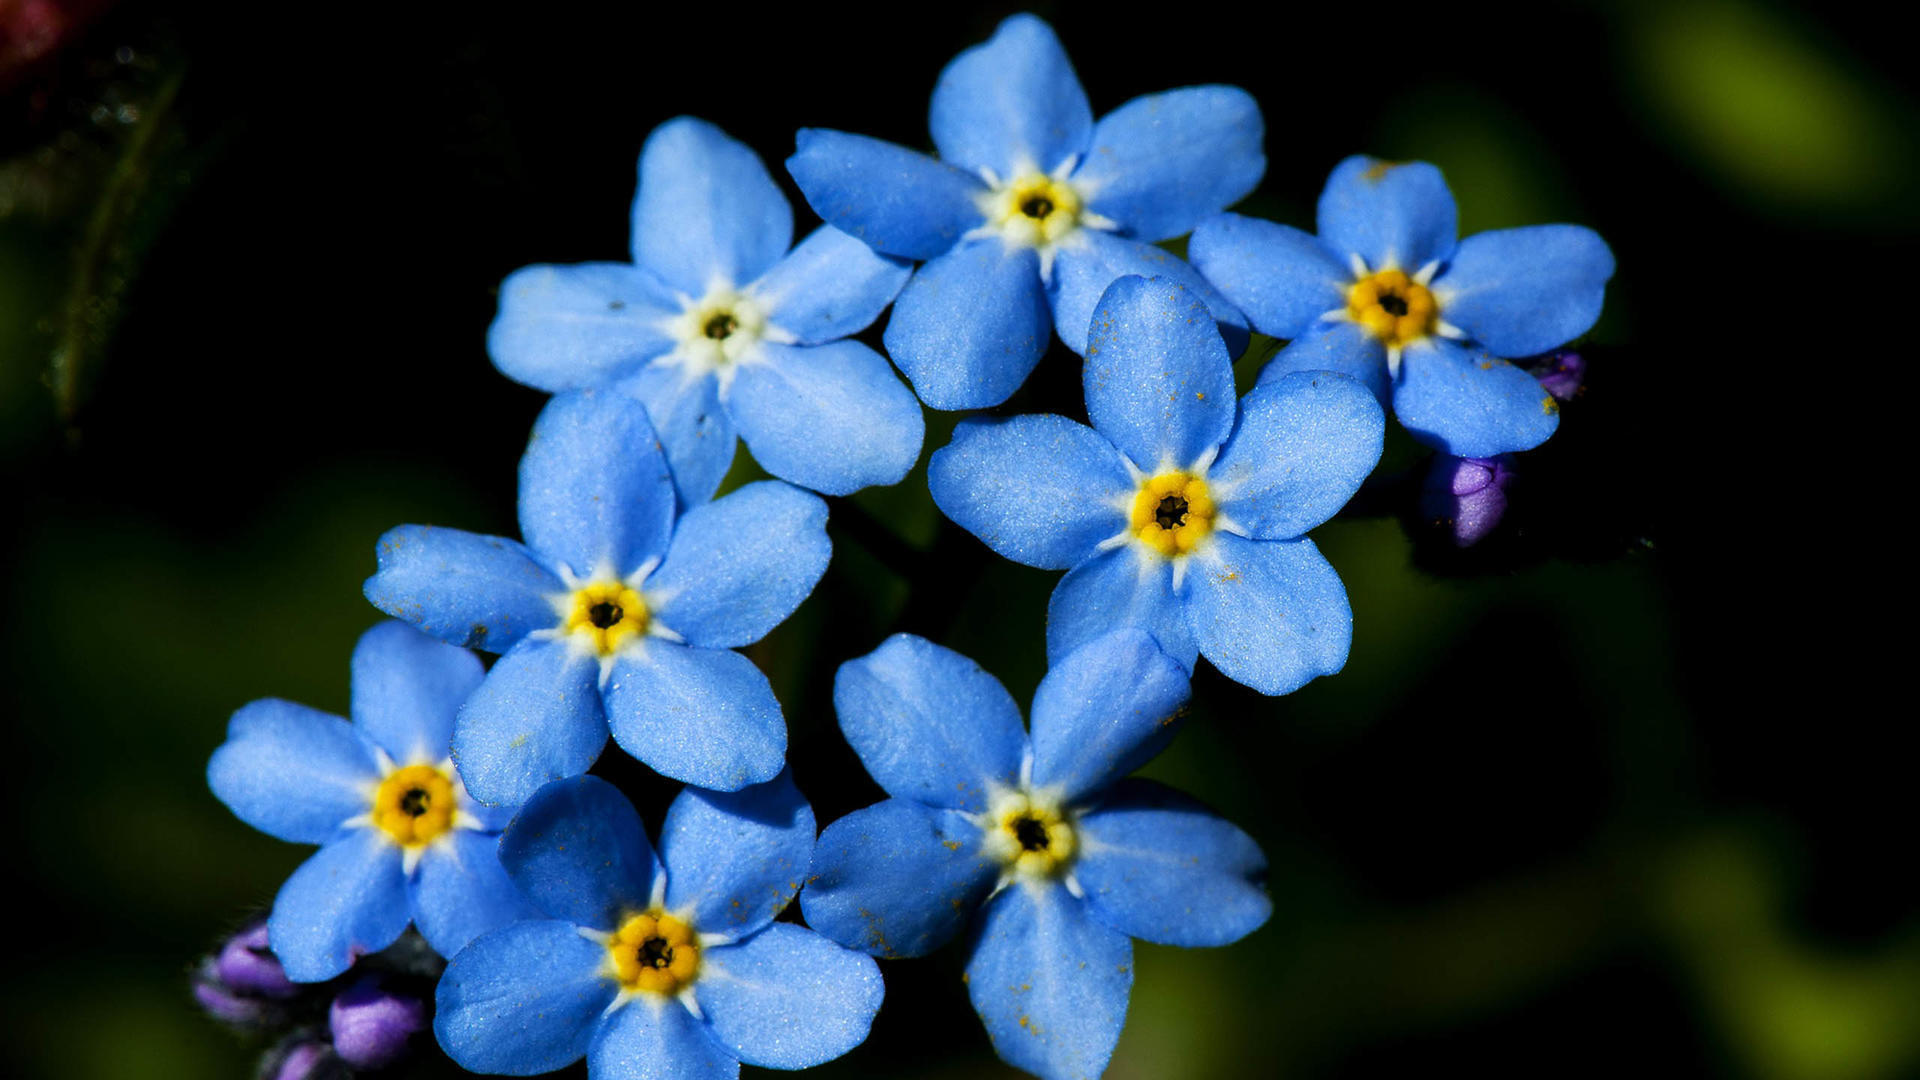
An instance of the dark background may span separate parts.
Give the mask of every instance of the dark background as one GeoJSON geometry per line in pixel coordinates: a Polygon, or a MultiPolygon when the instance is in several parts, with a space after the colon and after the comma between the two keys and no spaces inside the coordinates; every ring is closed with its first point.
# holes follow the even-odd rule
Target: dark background
{"type": "MultiPolygon", "coordinates": [[[[1256,9],[1045,4],[1100,114],[1139,94],[1205,81],[1244,85],[1266,110],[1269,172],[1243,211],[1303,226],[1332,164],[1353,151],[1437,162],[1459,197],[1462,232],[1563,219],[1595,226],[1619,256],[1587,388],[1546,450],[1525,458],[1515,514],[1483,551],[1449,555],[1395,509],[1412,446],[1391,444],[1380,490],[1314,535],[1349,585],[1357,628],[1346,672],[1269,701],[1201,668],[1193,723],[1148,773],[1200,794],[1260,839],[1272,862],[1273,920],[1240,946],[1191,951],[1145,946],[1112,1077],[1357,1077],[1461,1068],[1496,1076],[1636,1072],[1807,1080],[1920,1074],[1920,907],[1911,884],[1914,758],[1897,750],[1910,592],[1892,449],[1912,381],[1915,116],[1907,42],[1876,8],[1707,3],[1263,5],[1256,9]]],[[[307,851],[252,833],[205,792],[202,769],[235,706],[271,694],[345,712],[349,649],[377,614],[359,596],[379,532],[406,521],[513,534],[513,468],[543,397],[494,373],[482,347],[499,278],[526,262],[624,259],[636,152],[655,123],[684,112],[715,120],[778,168],[799,125],[837,127],[924,147],[926,99],[941,65],[1016,7],[308,5],[280,15],[171,4],[0,1],[0,28],[63,13],[58,40],[37,51],[0,37],[0,487],[7,501],[0,671],[12,934],[1,1001],[7,1074],[66,1078],[247,1077],[255,1050],[193,1011],[189,965],[272,893],[307,851]]],[[[752,651],[786,704],[796,775],[824,823],[879,796],[833,727],[831,673],[896,629],[920,632],[975,656],[1025,702],[1042,671],[1043,602],[1057,575],[1006,564],[938,517],[918,470],[901,487],[834,501],[835,564],[802,611],[752,651]]],[[[890,994],[869,1041],[825,1075],[1003,1076],[971,1011],[954,951],[884,966],[890,994]]],[[[1057,348],[1009,410],[1081,413],[1075,360],[1057,348]]],[[[655,824],[673,788],[610,754],[609,765],[655,824]]],[[[954,417],[930,413],[928,449],[944,444],[954,417]]]]}

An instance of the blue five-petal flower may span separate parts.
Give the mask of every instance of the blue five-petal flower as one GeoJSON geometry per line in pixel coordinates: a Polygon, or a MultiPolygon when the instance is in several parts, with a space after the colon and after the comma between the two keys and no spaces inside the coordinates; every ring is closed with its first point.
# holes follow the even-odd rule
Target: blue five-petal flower
{"type": "Polygon", "coordinates": [[[1336,166],[1319,201],[1317,238],[1285,225],[1224,213],[1199,225],[1188,254],[1207,279],[1244,311],[1257,331],[1291,341],[1262,371],[1261,385],[1299,371],[1332,370],[1361,379],[1418,439],[1454,456],[1483,458],[1537,447],[1558,427],[1558,404],[1533,377],[1503,359],[1544,353],[1586,332],[1599,316],[1615,260],[1606,244],[1590,228],[1550,225],[1492,231],[1456,241],[1455,203],[1438,169],[1421,162],[1394,164],[1356,155],[1336,166]]]}
{"type": "Polygon", "coordinates": [[[874,961],[795,924],[773,922],[808,875],[815,839],[813,812],[785,773],[770,782],[727,794],[685,788],[669,809],[656,854],[632,805],[615,787],[591,775],[550,783],[528,801],[501,840],[500,861],[543,915],[480,937],[452,959],[439,984],[435,1033],[454,1061],[475,1072],[527,1075],[558,1069],[584,1057],[593,1080],[734,1077],[741,1063],[786,1070],[809,1067],[842,1055],[864,1040],[883,996],[882,980],[874,961]]]}
{"type": "Polygon", "coordinates": [[[270,944],[290,978],[303,982],[324,981],[345,972],[357,956],[389,946],[412,922],[435,951],[450,956],[479,934],[534,914],[504,873],[496,854],[497,836],[514,809],[482,806],[469,798],[448,753],[457,708],[482,680],[482,665],[472,653],[428,638],[404,624],[388,621],[363,634],[352,657],[351,721],[286,701],[264,698],[235,712],[227,739],[207,765],[210,789],[242,820],[282,840],[323,845],[287,881],[277,895],[268,926],[270,944]]]}
{"type": "Polygon", "coordinates": [[[1264,888],[1265,858],[1250,837],[1192,800],[1147,781],[1123,779],[1171,739],[1190,691],[1185,669],[1141,630],[1121,630],[1090,642],[1056,662],[1035,692],[1030,738],[1015,704],[1000,683],[963,656],[918,637],[896,634],[871,654],[841,666],[834,693],[841,729],[889,799],[834,822],[821,835],[801,902],[809,925],[842,944],[884,957],[925,955],[974,922],[967,972],[968,992],[1002,1059],[1046,1078],[1095,1077],[1106,1067],[1123,1024],[1132,982],[1131,938],[1184,946],[1224,945],[1262,926],[1272,909],[1264,888]]]}
{"type": "Polygon", "coordinates": [[[506,279],[487,345],[497,368],[517,381],[552,392],[613,386],[642,400],[665,448],[683,508],[710,499],[733,457],[736,432],[770,474],[821,492],[845,495],[866,486],[897,483],[912,468],[921,447],[924,420],[912,395],[877,352],[848,338],[875,320],[908,279],[909,267],[830,227],[821,227],[789,251],[793,222],[786,200],[755,153],[708,122],[682,116],[656,128],[643,148],[632,218],[632,264],[529,265],[506,279]]]}
{"type": "Polygon", "coordinates": [[[519,517],[525,542],[412,524],[391,530],[378,542],[379,569],[365,584],[373,604],[443,640],[503,654],[459,714],[452,745],[470,791],[488,803],[519,803],[549,780],[584,773],[599,756],[609,731],[624,750],[664,775],[712,789],[733,790],[773,778],[785,762],[786,723],[766,677],[736,649],[758,641],[795,610],[822,576],[831,554],[823,499],[779,481],[760,481],[678,515],[669,469],[641,403],[616,391],[584,391],[556,396],[541,413],[520,470],[519,517]]]}
{"type": "Polygon", "coordinates": [[[1206,301],[1214,317],[1244,345],[1244,317],[1189,266],[1152,242],[1181,235],[1252,191],[1264,173],[1263,124],[1257,104],[1242,89],[1224,86],[1190,87],[1137,98],[1095,122],[1088,101],[1052,28],[1032,15],[1015,15],[1002,23],[989,42],[963,52],[944,69],[933,95],[929,123],[939,159],[871,138],[823,129],[802,129],[788,168],[812,207],[828,224],[860,238],[884,255],[926,261],[900,294],[883,340],[926,404],[946,410],[990,407],[1005,401],[1026,379],[1056,331],[1077,354],[1087,351],[1086,329],[1096,301],[1112,280],[1130,274],[1178,279],[1206,301]]]}

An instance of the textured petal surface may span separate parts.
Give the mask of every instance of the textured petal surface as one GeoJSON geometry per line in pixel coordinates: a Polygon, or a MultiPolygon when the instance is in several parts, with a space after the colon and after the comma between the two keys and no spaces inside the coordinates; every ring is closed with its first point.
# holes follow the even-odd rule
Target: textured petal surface
{"type": "Polygon", "coordinates": [[[923,265],[900,293],[884,336],[885,349],[929,407],[948,410],[987,408],[1003,403],[1025,380],[1049,344],[1052,325],[1046,295],[1040,283],[1037,257],[1030,248],[1011,248],[992,238],[963,244],[923,265]]]}
{"type": "Polygon", "coordinates": [[[918,400],[885,359],[861,342],[848,340],[812,347],[764,345],[765,362],[741,366],[730,392],[729,409],[758,463],[776,476],[826,494],[847,495],[864,487],[899,483],[917,460],[924,435],[924,420],[918,400]]]}
{"type": "Polygon", "coordinates": [[[1433,260],[1447,258],[1457,239],[1456,206],[1440,170],[1424,162],[1397,163],[1356,155],[1343,161],[1333,171],[1317,203],[1318,236],[1341,258],[1358,253],[1372,270],[1394,265],[1411,274],[1433,260]]]}
{"type": "Polygon", "coordinates": [[[942,71],[932,98],[929,122],[932,138],[943,159],[970,170],[990,169],[1003,180],[1026,168],[1050,173],[1060,162],[1087,149],[1093,126],[1090,106],[1062,46],[1050,26],[1035,16],[1023,14],[1004,19],[989,42],[965,50],[942,71]]]}
{"type": "Polygon", "coordinates": [[[1291,539],[1329,519],[1352,498],[1381,457],[1385,416],[1371,392],[1353,379],[1305,371],[1261,383],[1241,401],[1239,423],[1208,477],[1211,494],[1221,512],[1255,539],[1291,539]]]}
{"type": "Polygon", "coordinates": [[[693,508],[680,520],[663,564],[645,583],[645,593],[657,619],[693,645],[716,648],[740,647],[757,641],[790,615],[809,594],[827,567],[832,548],[825,532],[827,506],[819,497],[778,481],[764,481],[744,486],[714,502],[693,508]]]}
{"type": "Polygon", "coordinates": [[[277,893],[268,925],[270,945],[290,980],[297,982],[322,982],[346,971],[357,956],[381,950],[398,938],[412,920],[400,848],[375,828],[356,828],[323,847],[296,869],[277,893]]]}
{"type": "Polygon", "coordinates": [[[1338,672],[1347,659],[1353,623],[1345,589],[1338,576],[1310,540],[1256,541],[1221,532],[1196,559],[1188,577],[1192,623],[1203,655],[1227,677],[1268,695],[1288,694],[1316,676],[1338,672]]]}
{"type": "Polygon", "coordinates": [[[1131,543],[1097,555],[1064,576],[1051,595],[1047,617],[1047,651],[1050,662],[1056,662],[1089,641],[1129,625],[1152,632],[1162,649],[1191,670],[1200,652],[1185,605],[1192,588],[1190,577],[1179,597],[1171,591],[1171,569],[1166,561],[1140,553],[1131,543]]]}
{"type": "Polygon", "coordinates": [[[720,399],[717,379],[711,373],[693,373],[677,364],[652,364],[619,385],[618,391],[642,401],[672,473],[679,506],[683,509],[707,502],[721,483],[735,456],[735,433],[731,417],[720,399]]]}
{"type": "Polygon", "coordinates": [[[914,635],[895,634],[869,655],[842,663],[834,682],[834,702],[843,734],[877,784],[892,795],[930,806],[983,811],[987,784],[1016,782],[1027,742],[1018,707],[999,681],[967,657],[914,635]]]}
{"type": "Polygon", "coordinates": [[[1061,786],[1065,798],[1076,801],[1096,793],[1150,760],[1174,735],[1191,692],[1186,665],[1163,652],[1152,635],[1139,629],[1123,629],[1089,642],[1055,662],[1036,690],[1033,706],[1033,783],[1037,786],[1061,786]]]}
{"type": "Polygon", "coordinates": [[[480,937],[452,959],[437,985],[435,1032],[440,1045],[462,1068],[481,1073],[530,1075],[562,1068],[583,1056],[593,1040],[600,1016],[615,997],[617,984],[599,974],[606,958],[606,948],[581,936],[573,923],[538,920],[517,923],[480,937]]]}
{"type": "Polygon", "coordinates": [[[865,1040],[884,993],[880,972],[871,957],[843,948],[812,930],[779,922],[737,944],[710,949],[703,954],[701,975],[695,986],[696,997],[714,1035],[744,1063],[775,1069],[803,1069],[841,1056],[865,1040]]]}
{"type": "Polygon", "coordinates": [[[266,834],[288,842],[320,844],[332,838],[347,820],[367,812],[380,773],[370,746],[347,721],[327,713],[280,699],[259,699],[236,711],[230,721],[227,740],[211,757],[206,774],[211,791],[243,821],[266,834]]]}
{"type": "Polygon", "coordinates": [[[631,801],[612,784],[595,776],[577,776],[546,785],[524,805],[498,843],[498,860],[523,895],[546,916],[601,931],[616,930],[626,912],[648,907],[659,864],[631,801]]]}
{"type": "Polygon", "coordinates": [[[1069,569],[1091,556],[1098,544],[1126,528],[1126,506],[1134,486],[1123,459],[1112,443],[1089,427],[1060,416],[1039,413],[1000,420],[968,419],[957,426],[950,444],[931,455],[928,472],[930,492],[944,514],[1000,554],[1022,564],[1047,569],[1069,569]]]}
{"type": "Polygon", "coordinates": [[[1088,208],[1119,223],[1131,235],[1148,242],[1186,234],[1201,220],[1242,199],[1257,186],[1267,166],[1263,150],[1264,125],[1258,105],[1249,93],[1232,86],[1213,85],[1182,88],[1135,98],[1100,119],[1094,129],[1088,154],[1072,178],[1088,192],[1088,208]]]}
{"type": "Polygon", "coordinates": [[[788,251],[792,238],[792,214],[784,196],[754,151],[705,121],[680,116],[661,125],[648,136],[639,163],[639,187],[632,210],[632,245],[635,262],[680,292],[700,297],[716,279],[739,286],[757,279],[788,251]]]}
{"type": "Polygon", "coordinates": [[[780,706],[765,675],[748,658],[730,650],[689,647],[656,638],[619,656],[606,691],[607,712],[615,739],[624,751],[666,776],[705,787],[730,791],[772,778],[785,762],[786,728],[780,706]]]}
{"type": "Polygon", "coordinates": [[[691,910],[693,926],[701,933],[725,933],[738,939],[767,925],[792,899],[804,882],[810,865],[816,833],[814,814],[786,771],[772,780],[730,793],[687,787],[672,802],[661,832],[660,854],[668,875],[666,906],[669,911],[691,910]]]}
{"type": "Polygon", "coordinates": [[[548,596],[564,591],[564,585],[520,544],[509,539],[432,526],[406,525],[387,531],[377,543],[378,570],[364,585],[365,596],[374,606],[446,642],[492,652],[504,652],[531,631],[553,625],[556,617],[548,596]]]}
{"type": "Polygon", "coordinates": [[[590,263],[569,266],[537,265],[517,269],[500,286],[499,310],[489,329],[486,347],[497,369],[514,380],[552,393],[601,386],[627,376],[647,361],[670,350],[673,341],[660,324],[680,309],[675,296],[649,273],[629,264],[590,263]]]}
{"type": "Polygon", "coordinates": [[[931,259],[949,250],[965,232],[984,221],[976,199],[988,189],[975,175],[913,150],[881,140],[825,129],[801,129],[796,136],[796,151],[786,165],[811,207],[826,223],[891,256],[917,260],[931,259]]]}
{"type": "Polygon", "coordinates": [[[1558,428],[1559,404],[1532,375],[1510,363],[1446,339],[1429,339],[1406,350],[1393,394],[1393,409],[1401,424],[1423,443],[1455,456],[1482,458],[1530,449],[1544,442],[1558,428]]]}
{"type": "Polygon", "coordinates": [[[966,971],[970,999],[984,1023],[998,1054],[1011,1064],[1046,1078],[1098,1077],[1104,1070],[1123,1026],[1132,980],[1132,947],[1127,936],[1088,917],[1085,906],[1058,885],[1008,887],[986,907],[966,971]]]}
{"type": "Polygon", "coordinates": [[[498,856],[499,835],[459,829],[424,852],[415,875],[408,881],[414,924],[431,947],[444,957],[452,956],[478,936],[518,921],[543,917],[507,876],[498,856]]]}
{"type": "Polygon", "coordinates": [[[1225,442],[1234,425],[1235,387],[1231,360],[1206,304],[1197,293],[1169,280],[1122,277],[1107,289],[1093,316],[1083,372],[1085,400],[1092,425],[1144,471],[1187,466],[1225,442]]]}
{"type": "Polygon", "coordinates": [[[430,761],[437,762],[448,755],[457,710],[481,683],[485,671],[475,654],[428,637],[404,623],[388,621],[368,630],[358,641],[352,658],[351,715],[358,730],[401,764],[430,761]]]}
{"type": "Polygon", "coordinates": [[[1385,346],[1356,323],[1320,323],[1281,350],[1262,370],[1257,385],[1265,385],[1294,373],[1327,371],[1352,378],[1370,391],[1383,408],[1389,404],[1392,392],[1385,346]]]}
{"type": "Polygon", "coordinates": [[[1268,862],[1251,837],[1194,800],[1150,781],[1128,780],[1118,786],[1098,809],[1080,817],[1083,851],[1073,870],[1097,919],[1130,936],[1161,944],[1189,947],[1224,945],[1238,940],[1265,923],[1273,907],[1264,887],[1268,862]]]}
{"type": "Polygon", "coordinates": [[[674,500],[672,475],[644,406],[626,394],[610,391],[584,391],[557,396],[540,413],[519,470],[519,519],[524,538],[535,551],[566,564],[577,576],[626,575],[646,560],[664,553],[673,530],[674,500]]]}
{"type": "Polygon", "coordinates": [[[807,924],[841,944],[884,958],[923,956],[952,939],[992,889],[1001,867],[980,853],[981,829],[962,812],[934,809],[906,799],[891,799],[849,814],[830,825],[820,834],[810,878],[800,897],[807,924]]]}
{"type": "Polygon", "coordinates": [[[1615,270],[1614,255],[1594,231],[1576,225],[1545,225],[1480,233],[1461,242],[1435,286],[1444,318],[1497,356],[1522,357],[1545,352],[1588,331],[1601,314],[1605,286],[1615,270]]]}
{"type": "Polygon", "coordinates": [[[801,344],[818,344],[857,333],[872,323],[897,294],[912,273],[909,262],[879,254],[862,241],[830,226],[821,226],[800,243],[752,287],[752,294],[769,308],[769,322],[794,335],[801,344]]]}
{"type": "Polygon", "coordinates": [[[1083,229],[1057,253],[1048,290],[1052,316],[1062,341],[1077,354],[1086,355],[1089,328],[1102,296],[1115,281],[1129,275],[1164,279],[1187,287],[1208,307],[1222,334],[1231,335],[1224,347],[1235,357],[1246,347],[1245,316],[1207,282],[1193,267],[1166,250],[1147,243],[1096,230],[1083,229]]]}
{"type": "Polygon", "coordinates": [[[731,1080],[739,1075],[739,1062],[713,1037],[711,1030],[676,1000],[640,996],[620,1008],[600,1025],[588,1054],[588,1076],[594,1080],[731,1080]]]}
{"type": "Polygon", "coordinates": [[[596,681],[599,667],[589,654],[575,652],[566,641],[528,639],[500,659],[458,714],[452,748],[463,782],[474,798],[496,805],[520,805],[546,782],[585,772],[599,756],[607,739],[607,725],[596,681]]]}
{"type": "Polygon", "coordinates": [[[1309,331],[1324,313],[1346,306],[1345,290],[1352,280],[1351,268],[1317,238],[1293,227],[1235,214],[1221,214],[1203,221],[1193,232],[1187,258],[1196,269],[1247,316],[1254,330],[1277,338],[1296,339],[1309,331]]]}

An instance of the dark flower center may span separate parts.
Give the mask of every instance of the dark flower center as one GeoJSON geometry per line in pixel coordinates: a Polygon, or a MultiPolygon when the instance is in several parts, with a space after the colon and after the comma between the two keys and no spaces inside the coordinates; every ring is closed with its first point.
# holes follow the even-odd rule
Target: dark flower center
{"type": "Polygon", "coordinates": [[[1396,317],[1405,316],[1408,311],[1408,305],[1405,298],[1396,293],[1389,293],[1378,298],[1378,305],[1388,313],[1396,317]]]}
{"type": "Polygon", "coordinates": [[[419,817],[425,814],[431,805],[431,795],[424,788],[414,787],[404,793],[399,804],[401,811],[413,817],[419,817]]]}
{"type": "Polygon", "coordinates": [[[1014,824],[1014,835],[1025,851],[1046,851],[1050,845],[1048,830],[1044,824],[1030,816],[1018,819],[1014,824]]]}
{"type": "Polygon", "coordinates": [[[1054,210],[1054,203],[1046,195],[1036,194],[1027,197],[1020,205],[1020,212],[1034,220],[1042,220],[1049,216],[1054,210]]]}
{"type": "Polygon", "coordinates": [[[737,321],[731,313],[721,312],[712,316],[705,325],[703,332],[709,338],[717,341],[725,339],[731,335],[738,326],[737,321]]]}
{"type": "Polygon", "coordinates": [[[624,610],[617,604],[607,600],[593,604],[588,611],[588,617],[593,626],[599,629],[608,629],[619,623],[624,618],[624,610]]]}
{"type": "Polygon", "coordinates": [[[1173,529],[1185,523],[1189,510],[1189,502],[1181,495],[1167,495],[1161,499],[1155,510],[1155,520],[1162,529],[1173,529]]]}
{"type": "Polygon", "coordinates": [[[637,962],[643,967],[666,968],[671,965],[674,954],[673,948],[663,937],[652,937],[643,942],[636,953],[637,962]]]}

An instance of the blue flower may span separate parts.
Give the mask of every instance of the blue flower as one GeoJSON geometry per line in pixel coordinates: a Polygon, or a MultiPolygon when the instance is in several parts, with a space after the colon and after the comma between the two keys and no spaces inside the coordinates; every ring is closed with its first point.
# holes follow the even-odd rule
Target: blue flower
{"type": "Polygon", "coordinates": [[[378,607],[444,640],[504,654],[459,714],[452,745],[471,792],[486,803],[520,803],[548,780],[583,773],[596,761],[610,732],[623,749],[665,776],[728,791],[771,779],[784,765],[787,728],[767,678],[738,649],[761,639],[800,605],[823,574],[831,555],[821,498],[778,481],[757,482],[677,516],[670,472],[641,403],[617,392],[585,391],[555,397],[541,413],[520,468],[519,517],[526,543],[432,526],[402,525],[380,538],[378,571],[366,582],[366,595],[378,607]]]}
{"type": "Polygon", "coordinates": [[[926,404],[939,409],[982,408],[1002,403],[1025,381],[1057,329],[1066,346],[1084,355],[1089,317],[1106,286],[1122,275],[1163,276],[1188,284],[1244,345],[1244,318],[1185,263],[1151,242],[1181,235],[1254,189],[1264,172],[1263,125],[1257,104],[1241,89],[1224,86],[1191,87],[1136,98],[1095,123],[1085,94],[1052,28],[1032,15],[1016,15],[1002,23],[990,41],[958,55],[942,72],[931,102],[930,128],[940,160],[886,142],[830,130],[803,129],[787,167],[820,217],[890,256],[927,261],[900,295],[883,341],[926,404]]]}
{"type": "Polygon", "coordinates": [[[1543,353],[1587,331],[1598,318],[1615,260],[1595,232],[1575,225],[1550,225],[1485,232],[1457,242],[1455,203],[1438,169],[1426,163],[1397,164],[1355,156],[1336,167],[1318,203],[1319,237],[1269,222],[1226,213],[1199,225],[1188,254],[1210,281],[1244,310],[1258,331],[1292,341],[1262,371],[1262,384],[1298,371],[1333,370],[1361,380],[1419,440],[1455,456],[1484,458],[1538,446],[1558,425],[1558,403],[1530,374],[1502,359],[1543,353]]]}
{"type": "Polygon", "coordinates": [[[630,801],[607,782],[588,776],[555,782],[531,798],[501,839],[500,858],[512,879],[547,917],[519,923],[480,938],[452,959],[439,984],[435,1032],[454,1061],[474,1072],[528,1075],[562,1068],[584,1056],[593,1080],[734,1077],[742,1063],[785,1070],[809,1067],[842,1055],[864,1040],[884,992],[875,962],[796,924],[773,922],[807,876],[816,836],[812,811],[785,773],[768,783],[731,793],[684,789],[667,812],[657,856],[630,801]]]}
{"type": "Polygon", "coordinates": [[[1070,570],[1051,595],[1046,646],[1052,660],[1123,624],[1149,629],[1190,671],[1200,653],[1229,677],[1270,695],[1286,693],[1345,664],[1352,617],[1342,582],[1304,533],[1339,511],[1379,460],[1384,424],[1381,409],[1361,385],[1335,374],[1305,373],[1267,382],[1236,405],[1232,363],[1204,303],[1181,284],[1127,276],[1108,289],[1094,318],[1083,379],[1091,428],[1055,414],[964,421],[930,463],[928,484],[942,512],[1002,555],[1029,566],[1070,570]]]}
{"type": "Polygon", "coordinates": [[[833,693],[842,731],[889,799],[840,819],[822,832],[801,906],[809,924],[838,942],[880,956],[923,956],[974,923],[966,971],[968,992],[1002,1059],[1044,1077],[1094,1077],[1104,1069],[1120,1033],[1132,983],[1132,938],[1179,946],[1223,946],[1257,929],[1270,915],[1263,854],[1245,833],[1178,792],[1147,781],[1123,779],[1171,739],[1190,691],[1186,671],[1141,630],[1124,630],[1096,640],[1056,662],[1034,693],[1031,737],[1023,730],[1018,707],[1000,683],[967,658],[918,637],[899,634],[839,670],[833,693]]]}
{"type": "Polygon", "coordinates": [[[756,154],[707,122],[684,116],[657,127],[643,148],[632,218],[632,264],[535,265],[516,271],[502,284],[499,313],[489,332],[488,349],[498,369],[517,381],[551,392],[612,386],[643,401],[671,464],[683,507],[710,499],[733,458],[736,431],[772,475],[828,494],[847,494],[869,485],[897,483],[914,466],[923,438],[923,418],[913,396],[877,352],[847,337],[867,327],[893,299],[911,272],[905,263],[884,257],[832,227],[819,228],[789,252],[793,228],[791,209],[756,154]]]}
{"type": "Polygon", "coordinates": [[[434,950],[450,956],[477,935],[533,913],[505,875],[495,853],[497,837],[514,809],[483,806],[469,798],[449,752],[457,708],[482,683],[482,665],[474,655],[389,620],[362,634],[352,657],[351,721],[277,698],[253,701],[233,714],[227,740],[208,762],[208,783],[214,794],[245,822],[281,840],[322,845],[279,889],[268,925],[269,942],[289,978],[301,982],[325,981],[347,971],[357,956],[388,947],[412,922],[434,950]]]}

